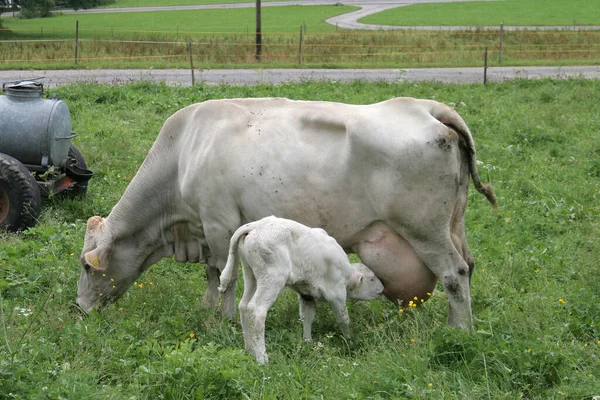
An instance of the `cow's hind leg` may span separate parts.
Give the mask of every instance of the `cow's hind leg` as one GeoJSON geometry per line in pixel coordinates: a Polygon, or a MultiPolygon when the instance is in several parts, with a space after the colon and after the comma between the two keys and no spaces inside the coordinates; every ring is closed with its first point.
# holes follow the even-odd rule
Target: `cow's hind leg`
{"type": "Polygon", "coordinates": [[[462,254],[458,251],[449,237],[445,240],[436,241],[427,239],[423,240],[409,236],[407,238],[418,255],[425,264],[438,278],[447,294],[449,302],[449,308],[448,321],[449,325],[461,327],[466,330],[470,330],[472,326],[472,319],[470,298],[469,275],[469,267],[463,258],[462,254]]]}

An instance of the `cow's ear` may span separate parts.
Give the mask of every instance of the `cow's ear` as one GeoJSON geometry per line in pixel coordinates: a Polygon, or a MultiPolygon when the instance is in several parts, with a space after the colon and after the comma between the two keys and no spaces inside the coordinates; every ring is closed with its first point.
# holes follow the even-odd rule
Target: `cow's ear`
{"type": "Polygon", "coordinates": [[[106,270],[106,265],[101,261],[101,257],[99,249],[95,249],[86,253],[85,253],[84,257],[87,264],[93,269],[98,271],[102,271],[106,270]]]}
{"type": "Polygon", "coordinates": [[[93,216],[88,219],[87,224],[87,230],[90,231],[96,230],[102,227],[103,223],[104,223],[105,219],[99,216],[93,216]]]}

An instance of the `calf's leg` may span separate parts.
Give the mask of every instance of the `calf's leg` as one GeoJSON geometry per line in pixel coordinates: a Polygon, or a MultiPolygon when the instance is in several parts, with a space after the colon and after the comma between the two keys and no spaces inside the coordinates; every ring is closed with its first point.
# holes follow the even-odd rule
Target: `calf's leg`
{"type": "Polygon", "coordinates": [[[244,292],[239,304],[240,320],[244,338],[244,342],[246,350],[250,350],[251,340],[249,336],[250,328],[248,322],[248,304],[255,294],[256,290],[256,279],[250,267],[242,260],[242,268],[244,283],[244,292]]]}
{"type": "Polygon", "coordinates": [[[285,280],[274,276],[270,279],[258,280],[256,290],[254,295],[247,305],[247,317],[246,321],[248,332],[246,335],[250,343],[246,346],[251,354],[254,356],[259,364],[264,364],[268,362],[268,356],[266,352],[265,339],[265,324],[268,311],[285,285],[285,280]]]}
{"type": "Polygon", "coordinates": [[[328,301],[331,307],[337,321],[341,329],[342,333],[345,338],[349,339],[351,338],[351,334],[349,326],[350,321],[346,304],[346,296],[339,296],[337,297],[329,298],[328,301]]]}
{"type": "Polygon", "coordinates": [[[311,328],[315,318],[316,312],[315,302],[313,298],[309,296],[298,294],[300,316],[303,326],[303,340],[308,341],[312,340],[311,328]]]}

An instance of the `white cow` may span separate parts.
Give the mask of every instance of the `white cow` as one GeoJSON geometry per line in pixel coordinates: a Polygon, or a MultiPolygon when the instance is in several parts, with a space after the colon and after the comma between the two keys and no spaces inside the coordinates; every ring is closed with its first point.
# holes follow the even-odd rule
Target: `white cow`
{"type": "MultiPolygon", "coordinates": [[[[449,297],[449,324],[469,329],[471,325],[470,282],[473,261],[465,236],[464,221],[470,176],[476,189],[496,205],[491,188],[481,184],[477,170],[473,138],[463,119],[451,108],[435,101],[397,98],[371,105],[351,105],[328,102],[295,101],[279,98],[255,99],[213,100],[183,108],[167,120],[143,164],[107,218],[93,217],[89,219],[81,258],[82,266],[77,302],[82,309],[89,310],[121,296],[143,271],[163,257],[175,256],[178,261],[207,263],[208,288],[204,297],[204,305],[215,306],[218,299],[219,274],[227,261],[229,241],[235,230],[245,223],[273,215],[297,221],[307,226],[324,228],[347,251],[355,253],[382,280],[387,298],[404,301],[426,297],[439,278],[449,297]]],[[[235,317],[235,297],[233,291],[225,291],[221,305],[226,316],[235,317]]]]}
{"type": "Polygon", "coordinates": [[[347,298],[361,300],[373,300],[379,297],[383,290],[383,283],[363,264],[350,264],[346,254],[339,244],[323,230],[319,228],[309,228],[297,222],[271,216],[242,226],[232,235],[227,263],[220,277],[219,291],[234,290],[237,277],[237,267],[241,261],[244,279],[244,293],[239,305],[240,317],[246,349],[261,363],[268,362],[264,337],[267,312],[286,286],[297,292],[300,305],[300,316],[303,323],[303,340],[312,340],[311,328],[315,317],[315,308],[314,299],[323,298],[328,301],[345,337],[350,338],[349,319],[346,303],[347,298]]]}

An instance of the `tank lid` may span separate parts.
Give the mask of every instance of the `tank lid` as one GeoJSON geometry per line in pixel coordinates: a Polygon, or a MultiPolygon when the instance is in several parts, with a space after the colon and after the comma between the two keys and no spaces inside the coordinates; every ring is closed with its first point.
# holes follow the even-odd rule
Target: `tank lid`
{"type": "Polygon", "coordinates": [[[3,83],[2,90],[8,94],[15,95],[24,95],[28,97],[32,95],[40,97],[43,93],[43,85],[40,81],[36,79],[30,80],[22,80],[7,82],[3,83]]]}

